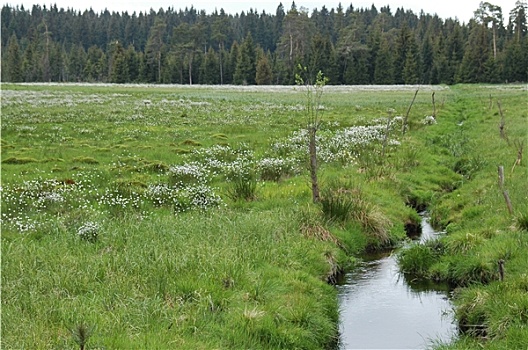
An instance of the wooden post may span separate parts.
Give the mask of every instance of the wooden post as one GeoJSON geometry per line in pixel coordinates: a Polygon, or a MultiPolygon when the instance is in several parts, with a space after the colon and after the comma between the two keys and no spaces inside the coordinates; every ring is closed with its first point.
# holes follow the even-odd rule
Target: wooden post
{"type": "Polygon", "coordinates": [[[524,140],[522,141],[514,141],[514,143],[517,148],[517,158],[512,167],[512,171],[511,169],[512,173],[518,164],[519,166],[521,165],[523,156],[524,140]]]}
{"type": "Polygon", "coordinates": [[[387,143],[390,129],[390,125],[392,117],[392,110],[389,110],[388,113],[389,114],[387,120],[386,128],[383,141],[382,148],[382,159],[384,160],[386,148],[387,143]]]}
{"type": "Polygon", "coordinates": [[[508,210],[511,216],[513,214],[513,210],[511,201],[509,197],[508,191],[504,189],[503,191],[503,195],[505,199],[508,210]]]}
{"type": "Polygon", "coordinates": [[[402,124],[402,134],[405,135],[407,129],[408,119],[409,114],[413,104],[419,91],[419,89],[418,88],[415,92],[415,93],[410,105],[409,106],[406,114],[402,124]]]}
{"type": "Polygon", "coordinates": [[[505,128],[505,120],[504,115],[502,110],[500,101],[497,101],[497,103],[499,110],[501,118],[500,124],[499,125],[500,137],[507,140],[507,139],[504,128],[505,128]]]}
{"type": "Polygon", "coordinates": [[[504,185],[504,168],[502,165],[498,167],[498,182],[499,188],[503,189],[504,185]]]}
{"type": "Polygon", "coordinates": [[[499,275],[500,281],[503,281],[504,279],[504,261],[505,260],[501,259],[498,261],[499,275]]]}
{"type": "Polygon", "coordinates": [[[435,92],[433,92],[432,95],[433,112],[432,116],[436,119],[436,112],[435,97],[435,92]]]}

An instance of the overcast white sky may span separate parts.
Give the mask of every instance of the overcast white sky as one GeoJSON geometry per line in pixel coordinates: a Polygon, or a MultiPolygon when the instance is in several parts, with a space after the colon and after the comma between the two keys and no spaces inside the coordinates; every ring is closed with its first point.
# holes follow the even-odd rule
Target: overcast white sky
{"type": "MultiPolygon", "coordinates": [[[[105,8],[111,11],[121,12],[128,11],[129,15],[135,12],[149,12],[152,7],[156,12],[161,8],[166,9],[170,6],[176,10],[193,7],[198,10],[205,10],[208,15],[216,9],[223,8],[226,13],[235,14],[243,11],[247,12],[251,8],[260,13],[264,10],[268,13],[274,14],[281,0],[262,0],[254,3],[242,0],[227,0],[220,2],[216,2],[209,0],[125,0],[93,0],[89,1],[69,0],[9,0],[2,3],[13,6],[22,5],[28,10],[35,4],[50,6],[50,4],[56,4],[60,8],[72,8],[76,10],[84,10],[90,8],[97,12],[102,12],[105,8]]],[[[383,6],[389,5],[394,15],[397,8],[410,9],[418,15],[422,8],[425,13],[437,14],[442,18],[457,18],[462,22],[466,22],[473,16],[473,12],[477,9],[481,0],[360,0],[342,0],[341,4],[346,9],[352,3],[355,8],[369,8],[373,4],[379,9],[383,6]]],[[[304,7],[308,9],[310,13],[315,8],[321,9],[323,5],[329,9],[338,7],[340,0],[296,0],[297,8],[304,7]]],[[[514,6],[516,0],[486,0],[492,4],[501,6],[506,24],[510,11],[514,6]]],[[[282,1],[286,11],[291,7],[292,0],[282,1]]]]}

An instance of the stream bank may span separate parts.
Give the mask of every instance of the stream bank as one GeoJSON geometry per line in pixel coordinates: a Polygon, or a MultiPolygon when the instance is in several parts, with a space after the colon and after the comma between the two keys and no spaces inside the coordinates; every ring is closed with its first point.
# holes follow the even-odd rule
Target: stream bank
{"type": "MultiPolygon", "coordinates": [[[[458,332],[452,308],[448,285],[415,281],[399,272],[395,251],[365,256],[361,265],[345,275],[342,281],[337,285],[340,305],[340,349],[422,349],[434,343],[448,343],[456,337],[458,332]]],[[[419,244],[438,235],[430,225],[426,215],[422,215],[422,232],[415,244],[419,244]]]]}

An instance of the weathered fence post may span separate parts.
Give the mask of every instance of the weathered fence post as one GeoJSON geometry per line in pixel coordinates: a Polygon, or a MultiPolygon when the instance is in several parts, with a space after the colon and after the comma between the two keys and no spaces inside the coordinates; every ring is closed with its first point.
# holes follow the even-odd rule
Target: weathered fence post
{"type": "Polygon", "coordinates": [[[500,281],[503,281],[504,279],[504,261],[505,260],[501,259],[498,261],[499,275],[500,281]]]}
{"type": "Polygon", "coordinates": [[[408,121],[408,117],[413,104],[419,91],[419,89],[418,88],[415,92],[414,96],[409,106],[406,114],[403,121],[402,126],[402,134],[405,135],[407,129],[408,121]]]}
{"type": "Polygon", "coordinates": [[[497,101],[497,103],[499,110],[501,118],[500,124],[499,125],[500,137],[508,141],[508,140],[505,133],[505,120],[504,115],[502,110],[500,101],[497,101]]]}
{"type": "Polygon", "coordinates": [[[504,168],[502,165],[498,167],[498,182],[499,188],[503,189],[504,185],[504,168]]]}

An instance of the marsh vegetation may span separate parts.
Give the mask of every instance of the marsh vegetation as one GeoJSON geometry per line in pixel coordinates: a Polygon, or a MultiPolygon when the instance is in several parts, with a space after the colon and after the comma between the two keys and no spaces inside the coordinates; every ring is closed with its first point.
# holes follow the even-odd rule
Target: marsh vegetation
{"type": "Polygon", "coordinates": [[[294,87],[211,87],[118,85],[2,85],[2,343],[7,348],[39,348],[83,346],[88,348],[291,348],[318,349],[332,347],[338,338],[337,291],[330,283],[336,273],[356,266],[360,253],[397,246],[406,239],[405,227],[420,224],[416,208],[429,208],[432,224],[448,232],[439,241],[404,251],[399,258],[401,270],[419,278],[446,281],[453,286],[456,318],[467,332],[449,348],[526,343],[528,315],[526,260],[527,167],[523,160],[517,163],[519,148],[527,137],[526,87],[518,85],[484,86],[421,86],[407,121],[406,134],[402,133],[403,117],[418,86],[364,87],[327,86],[320,106],[325,110],[316,137],[321,203],[313,203],[310,185],[308,134],[305,121],[304,90],[294,87]],[[497,183],[497,165],[507,168],[502,189],[497,183]],[[500,136],[500,115],[496,101],[501,102],[506,138],[500,136]],[[505,280],[499,281],[497,260],[504,260],[505,280]],[[510,214],[502,195],[506,188],[514,211],[510,214]],[[436,118],[432,118],[431,92],[436,95],[436,118]]]}

